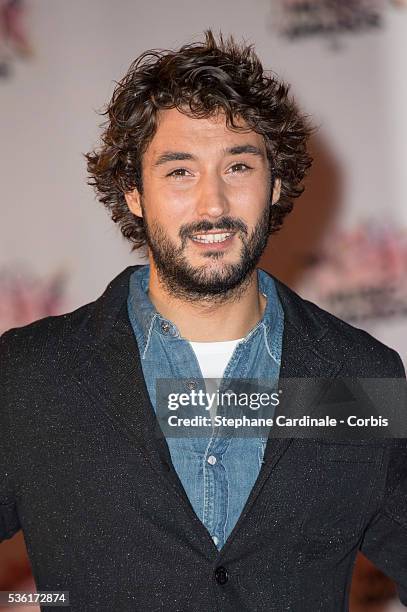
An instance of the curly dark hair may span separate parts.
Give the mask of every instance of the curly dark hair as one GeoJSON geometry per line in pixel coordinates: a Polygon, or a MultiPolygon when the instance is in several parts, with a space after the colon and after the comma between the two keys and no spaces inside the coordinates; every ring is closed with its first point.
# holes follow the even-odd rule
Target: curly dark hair
{"type": "Polygon", "coordinates": [[[236,118],[243,118],[249,127],[263,136],[271,169],[271,179],[281,178],[281,194],[278,202],[271,207],[269,233],[277,231],[281,226],[284,218],[293,208],[292,200],[300,195],[304,189],[301,183],[313,160],[305,147],[313,129],[306,116],[301,115],[294,100],[288,95],[289,86],[272,74],[266,74],[259,59],[253,49],[253,45],[237,44],[232,36],[225,40],[220,32],[217,42],[211,30],[205,30],[205,42],[186,44],[176,51],[155,49],[144,52],[131,64],[127,73],[116,85],[112,98],[103,114],[109,117],[103,125],[102,145],[98,150],[86,154],[90,185],[94,187],[99,199],[110,212],[112,220],[119,225],[123,236],[133,243],[132,251],[146,244],[144,220],[130,212],[123,194],[136,188],[142,193],[142,157],[157,128],[158,112],[163,109],[176,108],[187,115],[198,118],[211,117],[219,111],[224,111],[227,127],[238,130],[243,129],[236,124],[236,118]]]}

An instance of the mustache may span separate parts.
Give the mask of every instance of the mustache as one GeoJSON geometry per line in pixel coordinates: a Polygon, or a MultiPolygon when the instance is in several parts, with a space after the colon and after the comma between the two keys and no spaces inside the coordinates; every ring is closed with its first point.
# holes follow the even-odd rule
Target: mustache
{"type": "Polygon", "coordinates": [[[246,235],[248,234],[247,225],[240,219],[234,219],[230,217],[225,217],[215,223],[205,220],[195,223],[184,225],[180,228],[179,233],[180,237],[183,241],[193,235],[202,232],[213,231],[217,230],[222,231],[240,231],[246,235]]]}

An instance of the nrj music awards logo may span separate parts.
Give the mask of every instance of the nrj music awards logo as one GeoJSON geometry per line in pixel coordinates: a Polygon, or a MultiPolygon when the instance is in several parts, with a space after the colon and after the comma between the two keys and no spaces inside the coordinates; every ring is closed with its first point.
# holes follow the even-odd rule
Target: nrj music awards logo
{"type": "Polygon", "coordinates": [[[382,23],[382,14],[385,3],[381,0],[273,0],[271,7],[274,27],[280,34],[290,39],[341,34],[346,33],[355,33],[380,27],[382,23]]]}
{"type": "Polygon", "coordinates": [[[0,78],[10,77],[13,71],[15,60],[19,58],[26,58],[33,55],[33,50],[28,37],[26,24],[27,12],[27,8],[25,0],[0,0],[0,78]]]}
{"type": "Polygon", "coordinates": [[[287,38],[293,40],[318,37],[333,37],[344,34],[355,34],[380,28],[384,25],[384,18],[385,10],[390,7],[407,8],[407,0],[271,0],[271,23],[272,29],[287,38]]]}
{"type": "Polygon", "coordinates": [[[41,279],[24,268],[12,266],[0,270],[0,334],[13,327],[19,327],[46,316],[59,314],[62,312],[66,281],[66,273],[60,271],[41,279]]]}
{"type": "Polygon", "coordinates": [[[311,263],[308,271],[298,289],[302,295],[340,318],[350,322],[407,315],[407,228],[398,228],[375,224],[365,224],[348,231],[337,231],[329,235],[318,257],[311,263]]]}

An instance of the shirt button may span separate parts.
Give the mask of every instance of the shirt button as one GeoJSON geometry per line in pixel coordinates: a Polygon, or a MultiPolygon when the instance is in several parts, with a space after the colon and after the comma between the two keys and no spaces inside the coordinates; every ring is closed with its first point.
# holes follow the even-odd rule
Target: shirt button
{"type": "Polygon", "coordinates": [[[219,542],[219,540],[217,536],[213,536],[212,538],[215,545],[217,545],[219,542]]]}
{"type": "Polygon", "coordinates": [[[170,331],[170,327],[169,323],[165,322],[162,322],[161,324],[161,328],[163,332],[164,333],[168,333],[170,331]]]}
{"type": "Polygon", "coordinates": [[[222,566],[219,567],[215,569],[215,578],[218,583],[218,584],[223,585],[228,581],[228,574],[226,568],[222,566]]]}
{"type": "Polygon", "coordinates": [[[212,455],[207,458],[207,462],[211,465],[214,465],[217,461],[216,457],[212,455]]]}
{"type": "Polygon", "coordinates": [[[196,381],[192,380],[190,380],[185,383],[186,388],[188,388],[190,390],[196,389],[197,388],[197,384],[196,381]]]}

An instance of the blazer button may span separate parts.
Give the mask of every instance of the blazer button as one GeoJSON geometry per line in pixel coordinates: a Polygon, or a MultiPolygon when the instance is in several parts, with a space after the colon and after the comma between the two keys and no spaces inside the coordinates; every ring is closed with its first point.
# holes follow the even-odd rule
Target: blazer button
{"type": "Polygon", "coordinates": [[[222,566],[219,567],[215,569],[215,578],[218,584],[223,585],[228,581],[228,574],[226,568],[222,566]]]}

